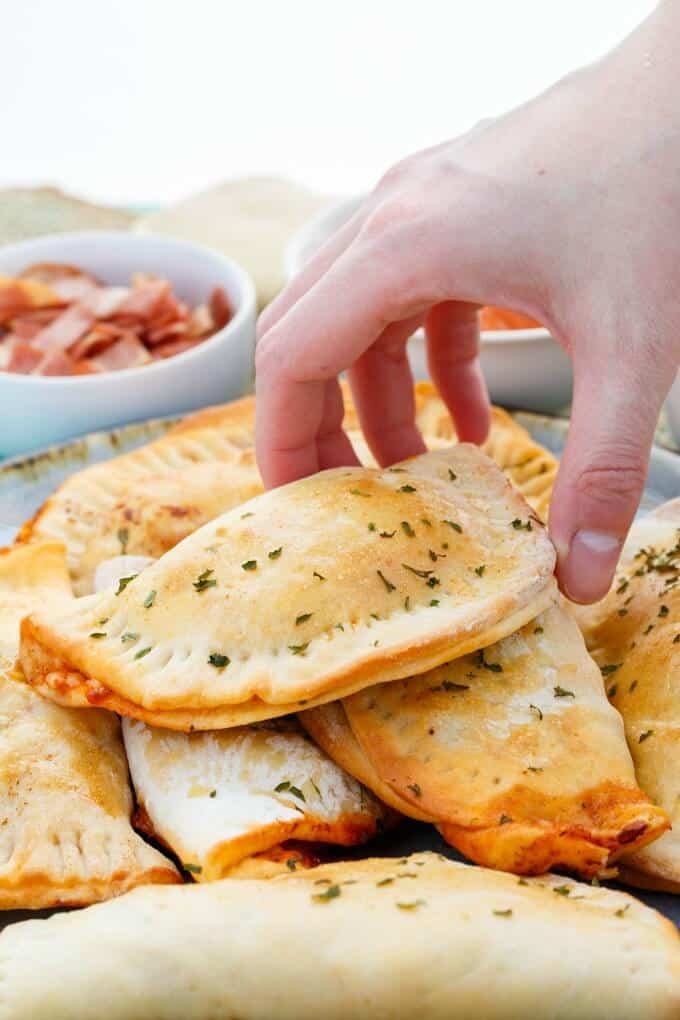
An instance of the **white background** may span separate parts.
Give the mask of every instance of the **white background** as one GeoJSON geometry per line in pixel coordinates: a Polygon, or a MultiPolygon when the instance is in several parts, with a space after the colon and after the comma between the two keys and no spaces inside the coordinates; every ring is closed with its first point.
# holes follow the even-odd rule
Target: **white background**
{"type": "Polygon", "coordinates": [[[251,174],[284,174],[328,192],[351,192],[365,187],[399,156],[456,133],[531,96],[574,67],[591,60],[613,45],[654,7],[654,0],[361,0],[181,0],[0,0],[0,185],[53,183],[93,198],[117,202],[155,203],[171,200],[223,178],[251,174]]]}

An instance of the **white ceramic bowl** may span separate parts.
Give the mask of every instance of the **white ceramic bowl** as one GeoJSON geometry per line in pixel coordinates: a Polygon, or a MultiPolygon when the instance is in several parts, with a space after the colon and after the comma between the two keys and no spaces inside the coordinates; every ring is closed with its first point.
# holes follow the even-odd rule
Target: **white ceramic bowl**
{"type": "MultiPolygon", "coordinates": [[[[545,328],[533,329],[483,332],[481,336],[481,365],[494,403],[545,413],[555,413],[571,401],[572,372],[570,359],[545,328]]],[[[351,217],[362,201],[361,196],[344,200],[325,210],[298,231],[290,241],[284,254],[284,265],[287,279],[294,277],[319,247],[351,217]]],[[[426,378],[428,374],[423,331],[417,331],[409,342],[409,357],[415,378],[426,378]]]]}
{"type": "Polygon", "coordinates": [[[28,451],[89,431],[148,418],[184,412],[239,396],[252,384],[256,304],[253,282],[243,268],[216,252],[185,242],[121,232],[91,231],[32,239],[0,249],[0,274],[14,275],[35,262],[61,262],[83,267],[108,284],[128,284],[134,271],[151,272],[168,279],[179,297],[193,305],[205,301],[216,284],[224,287],[235,313],[225,327],[203,343],[184,353],[141,367],[89,376],[61,377],[36,377],[0,372],[0,456],[28,451]]]}

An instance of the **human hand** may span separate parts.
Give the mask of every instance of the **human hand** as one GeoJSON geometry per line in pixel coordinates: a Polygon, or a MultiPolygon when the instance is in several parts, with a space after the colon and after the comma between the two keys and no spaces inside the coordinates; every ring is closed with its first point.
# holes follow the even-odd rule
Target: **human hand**
{"type": "Polygon", "coordinates": [[[680,108],[675,81],[675,45],[680,35],[680,5],[667,3],[605,60],[570,77],[531,103],[462,137],[405,159],[386,175],[350,222],[327,244],[261,317],[257,353],[257,455],[266,485],[276,485],[323,468],[357,462],[342,426],[343,406],[337,375],[347,369],[362,428],[377,460],[384,465],[425,449],[415,425],[411,378],[405,342],[418,325],[425,324],[430,374],[451,412],[461,439],[482,442],[489,424],[487,392],[479,369],[477,306],[492,303],[521,311],[543,322],[574,359],[573,419],[552,500],[550,530],[558,552],[558,574],[563,590],[576,601],[590,602],[606,593],[641,494],[658,413],[680,363],[680,301],[677,277],[680,264],[680,108]]]}

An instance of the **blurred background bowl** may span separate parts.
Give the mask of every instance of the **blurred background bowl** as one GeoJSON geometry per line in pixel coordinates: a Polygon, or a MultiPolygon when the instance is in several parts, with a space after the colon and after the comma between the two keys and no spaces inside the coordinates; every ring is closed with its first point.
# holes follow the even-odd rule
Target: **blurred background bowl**
{"type": "Polygon", "coordinates": [[[680,447],[680,370],[676,376],[675,381],[670,391],[666,404],[666,409],[668,420],[673,438],[680,447]]]}
{"type": "MultiPolygon", "coordinates": [[[[543,413],[553,413],[563,410],[571,401],[572,381],[571,362],[566,353],[544,328],[482,331],[481,338],[481,364],[493,402],[510,408],[521,408],[543,413]]],[[[342,200],[321,213],[302,227],[293,237],[285,250],[284,263],[287,279],[294,277],[323,244],[355,213],[363,200],[361,196],[342,200]]],[[[424,334],[420,329],[410,338],[408,351],[413,373],[416,378],[428,377],[424,334]]]]}
{"type": "Polygon", "coordinates": [[[0,372],[0,456],[17,454],[93,430],[190,410],[240,396],[252,383],[255,334],[255,290],[249,275],[238,265],[217,252],[186,242],[122,232],[89,231],[75,234],[49,235],[0,248],[0,274],[15,275],[34,263],[53,262],[70,264],[87,270],[106,284],[129,285],[133,273],[152,273],[168,280],[178,297],[193,306],[206,302],[214,286],[223,286],[234,314],[225,327],[201,344],[180,354],[136,368],[82,376],[32,376],[0,372]]]}

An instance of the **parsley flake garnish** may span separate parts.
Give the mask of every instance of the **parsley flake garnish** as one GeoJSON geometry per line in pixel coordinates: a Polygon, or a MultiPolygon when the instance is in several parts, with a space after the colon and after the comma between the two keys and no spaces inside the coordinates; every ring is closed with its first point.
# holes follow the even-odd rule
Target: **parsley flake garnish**
{"type": "Polygon", "coordinates": [[[202,866],[191,863],[184,863],[183,868],[188,872],[194,874],[200,874],[202,871],[202,866]]]}
{"type": "Polygon", "coordinates": [[[427,527],[430,528],[432,527],[432,523],[429,519],[425,517],[421,517],[420,519],[423,524],[427,527]]]}
{"type": "Polygon", "coordinates": [[[241,519],[245,519],[251,516],[253,516],[253,512],[249,511],[242,514],[241,515],[241,519]]]}
{"type": "Polygon", "coordinates": [[[120,578],[118,583],[118,587],[114,595],[120,595],[125,589],[139,574],[134,574],[129,576],[120,578]]]}
{"type": "Polygon", "coordinates": [[[526,530],[527,532],[532,531],[532,523],[529,518],[526,522],[522,522],[520,518],[516,518],[511,522],[511,526],[516,530],[526,530]]]}
{"type": "Polygon", "coordinates": [[[392,531],[393,532],[382,531],[378,534],[382,538],[392,538],[396,534],[396,530],[392,531]]]}
{"type": "Polygon", "coordinates": [[[415,487],[409,484],[404,484],[406,485],[401,486],[397,491],[405,493],[412,493],[417,491],[415,487]]]}
{"type": "Polygon", "coordinates": [[[210,791],[209,796],[212,799],[216,798],[217,794],[217,790],[215,789],[214,789],[210,791]]]}
{"type": "Polygon", "coordinates": [[[610,699],[614,697],[618,690],[618,684],[615,683],[611,685],[607,691],[607,695],[610,699]]]}
{"type": "Polygon", "coordinates": [[[412,527],[408,521],[401,521],[401,527],[405,534],[409,537],[415,537],[415,532],[412,527]]]}
{"type": "Polygon", "coordinates": [[[662,604],[657,615],[662,618],[666,617],[669,613],[669,609],[667,605],[662,604]]]}
{"type": "Polygon", "coordinates": [[[629,687],[629,693],[631,693],[634,691],[638,684],[638,680],[637,679],[632,681],[629,687]]]}
{"type": "Polygon", "coordinates": [[[117,537],[121,547],[121,554],[124,555],[126,554],[129,541],[129,530],[123,527],[119,529],[117,533],[117,537]]]}
{"type": "Polygon", "coordinates": [[[350,490],[350,494],[361,497],[366,498],[371,498],[370,494],[361,491],[361,490],[355,488],[350,490]]]}
{"type": "Polygon", "coordinates": [[[409,783],[407,788],[413,792],[414,796],[418,797],[422,797],[422,789],[418,783],[414,783],[410,784],[409,783]]]}
{"type": "Polygon", "coordinates": [[[275,560],[279,558],[282,552],[282,546],[272,550],[268,554],[268,558],[271,560],[275,560]]]}
{"type": "Polygon", "coordinates": [[[615,911],[615,916],[618,918],[623,918],[628,910],[630,909],[630,902],[624,906],[624,907],[620,908],[615,911]]]}
{"type": "Polygon", "coordinates": [[[301,644],[294,645],[288,645],[289,650],[295,655],[304,655],[306,651],[309,646],[309,642],[301,644]]]}
{"type": "Polygon", "coordinates": [[[295,871],[297,867],[299,860],[298,858],[288,858],[286,861],[286,867],[291,871],[295,871]]]}
{"type": "Polygon", "coordinates": [[[654,731],[655,730],[651,729],[645,731],[640,734],[639,739],[639,745],[653,735],[654,731]]]}
{"type": "Polygon", "coordinates": [[[451,481],[455,481],[457,479],[457,475],[453,472],[453,470],[449,468],[448,470],[449,478],[451,481]]]}
{"type": "Polygon", "coordinates": [[[217,586],[217,580],[211,576],[214,572],[213,568],[208,568],[201,573],[193,584],[195,591],[199,593],[209,588],[217,586]]]}
{"type": "Polygon", "coordinates": [[[535,635],[539,635],[544,633],[544,629],[542,626],[538,626],[534,628],[533,632],[535,635]]]}
{"type": "Polygon", "coordinates": [[[623,663],[619,663],[617,664],[611,664],[605,665],[601,667],[601,675],[605,678],[610,676],[620,669],[623,663]]]}
{"type": "Polygon", "coordinates": [[[241,564],[242,569],[246,571],[251,571],[257,569],[257,560],[247,560],[241,564]]]}
{"type": "Polygon", "coordinates": [[[430,608],[431,607],[436,607],[440,605],[440,600],[438,599],[431,599],[429,603],[430,608]]]}
{"type": "Polygon", "coordinates": [[[341,894],[341,889],[339,885],[335,884],[336,885],[330,885],[322,893],[312,894],[312,900],[323,903],[338,898],[341,894]]]}
{"type": "Polygon", "coordinates": [[[214,652],[209,655],[207,662],[216,668],[222,669],[230,664],[230,658],[226,655],[216,652],[214,652]]]}
{"type": "Polygon", "coordinates": [[[386,591],[389,593],[395,590],[396,586],[390,581],[384,575],[381,570],[377,570],[376,572],[385,587],[386,591]]]}
{"type": "Polygon", "coordinates": [[[394,883],[394,877],[387,877],[383,879],[376,882],[376,887],[382,887],[394,883]]]}
{"type": "Polygon", "coordinates": [[[121,643],[128,643],[133,642],[139,639],[140,635],[138,632],[125,632],[121,637],[121,643]]]}
{"type": "Polygon", "coordinates": [[[144,608],[150,608],[154,605],[156,598],[156,594],[157,594],[155,590],[151,590],[147,595],[143,602],[144,608]]]}
{"type": "Polygon", "coordinates": [[[564,885],[553,887],[552,891],[556,894],[562,896],[566,897],[570,895],[571,891],[571,887],[564,885]]]}
{"type": "Polygon", "coordinates": [[[303,613],[297,616],[295,620],[295,625],[299,626],[303,624],[309,620],[314,614],[311,612],[303,613]]]}
{"type": "Polygon", "coordinates": [[[501,825],[509,824],[513,821],[512,817],[505,814],[501,814],[498,824],[501,825]]]}
{"type": "Polygon", "coordinates": [[[529,709],[535,713],[539,719],[539,720],[543,720],[543,713],[541,709],[537,706],[533,704],[529,704],[529,709]]]}
{"type": "Polygon", "coordinates": [[[464,531],[462,527],[459,523],[448,519],[443,519],[442,523],[447,525],[455,531],[460,534],[464,531]]]}
{"type": "Polygon", "coordinates": [[[107,633],[102,631],[96,631],[89,634],[89,637],[95,639],[101,639],[107,637],[107,633]]]}
{"type": "Polygon", "coordinates": [[[507,909],[503,910],[493,910],[493,913],[495,916],[507,918],[512,917],[513,913],[512,909],[507,909]]]}
{"type": "Polygon", "coordinates": [[[325,581],[326,577],[318,572],[319,571],[313,571],[313,577],[321,581],[325,581]]]}
{"type": "Polygon", "coordinates": [[[484,650],[477,651],[476,660],[476,665],[479,667],[495,673],[499,673],[503,672],[503,666],[499,663],[490,663],[485,660],[484,650]]]}
{"type": "Polygon", "coordinates": [[[474,569],[475,574],[481,578],[484,574],[485,572],[486,566],[487,565],[483,564],[474,569]]]}
{"type": "Polygon", "coordinates": [[[137,660],[141,659],[147,655],[152,651],[150,646],[140,650],[134,655],[134,659],[137,660]]]}
{"type": "Polygon", "coordinates": [[[415,910],[422,906],[426,905],[426,901],[423,899],[418,899],[413,901],[407,902],[396,902],[396,907],[401,910],[410,911],[415,910]]]}
{"type": "Polygon", "coordinates": [[[402,567],[408,571],[419,577],[423,579],[429,579],[433,573],[433,570],[423,570],[415,568],[404,563],[402,563],[402,567]]]}
{"type": "Polygon", "coordinates": [[[575,694],[571,691],[567,689],[562,688],[559,684],[553,688],[555,698],[575,698],[575,694]]]}

